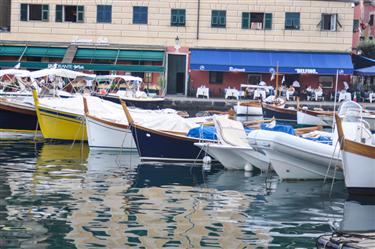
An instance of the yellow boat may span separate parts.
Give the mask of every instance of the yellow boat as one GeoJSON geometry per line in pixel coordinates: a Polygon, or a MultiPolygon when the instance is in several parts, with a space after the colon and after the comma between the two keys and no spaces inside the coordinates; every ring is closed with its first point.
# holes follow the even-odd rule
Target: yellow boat
{"type": "Polygon", "coordinates": [[[77,114],[43,106],[41,106],[36,92],[34,89],[33,94],[36,111],[40,128],[44,138],[49,139],[67,140],[78,141],[87,141],[87,135],[86,126],[84,120],[84,115],[77,114]]]}

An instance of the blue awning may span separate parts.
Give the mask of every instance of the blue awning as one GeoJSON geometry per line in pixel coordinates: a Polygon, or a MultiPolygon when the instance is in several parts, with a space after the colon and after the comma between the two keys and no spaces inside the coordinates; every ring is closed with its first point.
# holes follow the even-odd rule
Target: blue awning
{"type": "Polygon", "coordinates": [[[291,74],[336,74],[338,69],[339,74],[353,74],[353,67],[350,54],[344,53],[319,53],[297,52],[262,51],[250,51],[228,50],[214,50],[192,49],[190,66],[192,70],[212,71],[235,72],[258,73],[269,73],[275,71],[278,63],[280,73],[291,74]]]}
{"type": "Polygon", "coordinates": [[[355,75],[362,76],[375,76],[375,66],[371,66],[371,67],[362,68],[360,69],[356,69],[354,72],[355,75]]]}

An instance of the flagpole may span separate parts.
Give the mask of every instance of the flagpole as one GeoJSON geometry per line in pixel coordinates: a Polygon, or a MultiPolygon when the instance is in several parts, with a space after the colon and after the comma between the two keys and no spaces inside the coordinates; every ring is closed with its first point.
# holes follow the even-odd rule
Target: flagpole
{"type": "MultiPolygon", "coordinates": [[[[336,111],[336,105],[337,95],[338,83],[339,71],[337,68],[336,77],[335,87],[334,102],[334,106],[333,110],[334,108],[333,112],[334,114],[332,115],[335,115],[336,111]]],[[[335,117],[333,117],[332,132],[333,133],[335,126],[335,117]]]]}
{"type": "Polygon", "coordinates": [[[279,68],[279,63],[277,60],[276,71],[276,82],[275,86],[276,84],[275,94],[275,98],[277,98],[278,92],[278,82],[279,72],[278,74],[279,68]]]}

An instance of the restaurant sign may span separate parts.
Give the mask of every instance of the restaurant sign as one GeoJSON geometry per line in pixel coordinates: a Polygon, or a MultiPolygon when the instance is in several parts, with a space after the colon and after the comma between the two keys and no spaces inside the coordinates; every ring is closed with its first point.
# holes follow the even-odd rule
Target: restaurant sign
{"type": "Polygon", "coordinates": [[[298,68],[297,68],[295,70],[297,74],[318,74],[317,70],[315,69],[298,68]]]}
{"type": "Polygon", "coordinates": [[[230,66],[229,69],[230,72],[246,72],[246,69],[244,68],[238,68],[230,66]]]}
{"type": "Polygon", "coordinates": [[[85,70],[85,69],[84,65],[78,64],[60,64],[54,63],[56,64],[48,64],[48,68],[57,68],[61,69],[76,70],[85,70]]]}

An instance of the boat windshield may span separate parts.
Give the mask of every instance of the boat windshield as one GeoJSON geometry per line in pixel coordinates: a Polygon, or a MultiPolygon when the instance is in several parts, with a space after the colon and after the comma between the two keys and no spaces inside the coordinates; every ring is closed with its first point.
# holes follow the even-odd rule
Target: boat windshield
{"type": "Polygon", "coordinates": [[[358,121],[362,120],[362,107],[358,103],[351,101],[345,101],[340,107],[339,112],[339,116],[343,118],[343,121],[350,122],[360,122],[358,121]]]}

